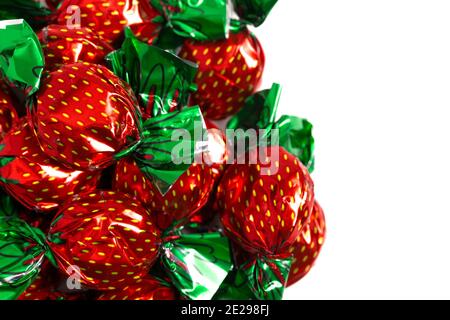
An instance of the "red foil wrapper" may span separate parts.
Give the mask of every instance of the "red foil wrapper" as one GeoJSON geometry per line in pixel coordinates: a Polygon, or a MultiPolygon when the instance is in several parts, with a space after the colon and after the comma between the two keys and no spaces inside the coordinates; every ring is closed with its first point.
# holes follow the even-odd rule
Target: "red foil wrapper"
{"type": "Polygon", "coordinates": [[[64,26],[85,27],[90,28],[109,43],[114,44],[120,42],[123,36],[123,31],[126,26],[129,26],[135,35],[141,40],[150,44],[155,40],[159,33],[161,25],[152,21],[160,15],[149,3],[149,1],[141,0],[64,0],[58,10],[57,17],[57,23],[64,26]],[[79,21],[76,17],[79,16],[79,21]]]}
{"type": "Polygon", "coordinates": [[[150,276],[147,277],[136,282],[136,284],[131,284],[124,287],[119,290],[115,291],[108,291],[103,293],[99,296],[98,300],[176,300],[180,298],[176,290],[168,284],[150,276]]]}
{"type": "Polygon", "coordinates": [[[43,48],[47,70],[53,70],[57,69],[63,64],[69,64],[79,62],[87,62],[95,64],[103,64],[105,55],[113,51],[113,48],[104,40],[88,28],[84,28],[70,29],[65,26],[55,25],[51,25],[39,31],[38,36],[43,48]]]}
{"type": "Polygon", "coordinates": [[[301,233],[297,238],[295,243],[291,246],[289,250],[294,256],[287,284],[289,286],[297,282],[307,275],[311,268],[314,264],[322,248],[324,242],[326,231],[325,217],[322,209],[319,204],[315,202],[313,211],[311,214],[310,220],[303,229],[301,233]]]}
{"type": "Polygon", "coordinates": [[[113,189],[133,195],[137,199],[150,209],[158,227],[162,230],[169,228],[175,222],[181,226],[188,221],[191,216],[205,205],[212,190],[214,183],[212,170],[204,165],[194,164],[182,175],[165,195],[162,195],[155,185],[147,178],[144,175],[133,159],[126,158],[119,161],[116,167],[115,179],[113,189]]]}
{"type": "Polygon", "coordinates": [[[4,136],[18,121],[18,115],[14,107],[12,99],[7,91],[2,89],[0,83],[0,138],[4,136]]]}
{"type": "Polygon", "coordinates": [[[65,281],[66,280],[47,260],[44,264],[34,282],[16,299],[21,300],[82,300],[86,299],[85,292],[78,290],[74,290],[68,291],[65,281]]]}
{"type": "Polygon", "coordinates": [[[37,93],[37,102],[31,109],[31,116],[33,127],[45,154],[73,169],[95,170],[105,168],[114,162],[114,156],[130,145],[130,140],[135,141],[139,140],[139,135],[136,100],[128,85],[121,80],[105,67],[87,63],[63,65],[58,70],[50,72],[43,82],[40,89],[37,93]]]}
{"type": "Polygon", "coordinates": [[[71,275],[75,272],[79,277],[82,284],[97,290],[116,290],[145,277],[156,260],[161,242],[160,233],[152,221],[149,211],[143,207],[129,196],[111,191],[99,191],[74,197],[72,201],[68,201],[55,217],[48,236],[50,249],[55,257],[61,270],[71,275]],[[71,266],[78,266],[78,270],[71,268],[71,266]]]}
{"type": "Polygon", "coordinates": [[[255,255],[272,256],[281,255],[285,258],[289,256],[289,250],[296,240],[309,220],[313,209],[314,199],[313,183],[307,170],[296,157],[287,152],[282,147],[268,147],[268,154],[273,155],[278,151],[280,160],[271,160],[273,165],[270,173],[262,174],[262,169],[267,167],[263,163],[255,164],[232,165],[226,171],[217,191],[217,201],[222,212],[221,219],[226,235],[247,252],[255,255]]]}
{"type": "Polygon", "coordinates": [[[246,99],[259,88],[261,81],[265,63],[265,58],[263,50],[257,38],[247,28],[237,32],[231,32],[228,39],[208,42],[204,42],[188,40],[184,44],[180,52],[181,57],[199,64],[199,70],[196,80],[199,90],[191,97],[191,104],[200,106],[206,118],[215,119],[222,119],[234,114],[242,108],[246,99]]]}
{"type": "Polygon", "coordinates": [[[1,184],[8,193],[26,207],[32,210],[49,211],[56,208],[66,200],[75,194],[84,191],[95,190],[99,177],[99,173],[80,171],[66,168],[60,163],[56,162],[51,159],[40,149],[39,144],[25,118],[20,125],[6,134],[2,141],[3,148],[0,152],[0,158],[3,162],[3,166],[0,167],[0,176],[2,180],[1,184]]]}

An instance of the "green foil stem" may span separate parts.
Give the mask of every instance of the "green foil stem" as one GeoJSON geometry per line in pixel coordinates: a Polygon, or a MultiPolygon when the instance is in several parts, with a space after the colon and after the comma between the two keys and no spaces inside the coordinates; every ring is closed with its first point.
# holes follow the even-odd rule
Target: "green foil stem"
{"type": "Polygon", "coordinates": [[[270,12],[276,4],[278,0],[232,0],[235,8],[235,10],[244,23],[251,24],[257,27],[261,25],[266,19],[270,12]]]}
{"type": "Polygon", "coordinates": [[[183,234],[179,238],[165,242],[163,245],[162,263],[173,284],[180,292],[185,297],[192,300],[211,300],[214,296],[228,275],[232,268],[229,240],[219,233],[209,233],[205,234],[183,234]]]}
{"type": "Polygon", "coordinates": [[[37,37],[33,30],[28,23],[20,19],[18,20],[8,20],[0,21],[0,53],[0,70],[7,79],[20,89],[24,91],[27,96],[31,95],[36,92],[39,88],[41,76],[44,66],[44,55],[41,46],[37,37]]]}
{"type": "Polygon", "coordinates": [[[39,272],[45,256],[49,257],[54,262],[45,241],[45,236],[41,230],[32,227],[16,217],[8,216],[0,216],[0,299],[16,299],[33,281],[39,272]]]}
{"type": "Polygon", "coordinates": [[[154,117],[171,112],[174,105],[178,107],[187,105],[190,94],[197,89],[194,81],[198,67],[196,64],[182,59],[171,53],[154,46],[152,46],[140,41],[134,36],[131,30],[128,27],[125,31],[126,38],[120,49],[109,54],[106,58],[110,63],[112,71],[130,85],[136,95],[140,97],[141,106],[145,113],[154,117]]]}
{"type": "Polygon", "coordinates": [[[116,156],[117,159],[129,155],[133,155],[142,172],[154,183],[162,194],[167,193],[171,187],[179,178],[194,162],[195,157],[204,152],[207,147],[207,143],[203,141],[203,138],[206,127],[204,120],[199,107],[190,107],[182,110],[162,115],[149,119],[144,122],[140,141],[132,148],[116,156]]]}
{"type": "Polygon", "coordinates": [[[165,21],[165,27],[172,29],[175,34],[185,38],[190,38],[202,41],[209,40],[223,39],[228,36],[229,28],[229,8],[227,0],[151,0],[151,4],[161,13],[165,21]]]}
{"type": "Polygon", "coordinates": [[[284,259],[270,258],[262,256],[263,257],[255,258],[243,266],[242,269],[248,279],[248,283],[250,288],[258,300],[281,300],[283,296],[284,291],[293,259],[289,258],[284,259]]]}
{"type": "Polygon", "coordinates": [[[274,83],[271,89],[258,92],[247,99],[243,108],[234,116],[229,121],[226,128],[231,130],[241,129],[245,131],[251,129],[259,130],[263,128],[263,133],[259,135],[260,141],[267,141],[268,144],[277,143],[287,151],[294,155],[312,172],[314,168],[314,154],[315,142],[312,133],[313,127],[311,123],[304,119],[293,116],[283,115],[280,119],[276,120],[279,102],[281,94],[281,86],[274,83]],[[273,130],[278,130],[278,141],[271,141],[273,130]]]}

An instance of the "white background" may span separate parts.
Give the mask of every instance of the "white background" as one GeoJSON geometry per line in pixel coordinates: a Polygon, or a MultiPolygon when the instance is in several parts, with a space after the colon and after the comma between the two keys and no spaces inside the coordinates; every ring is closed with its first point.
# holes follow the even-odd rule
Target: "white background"
{"type": "Polygon", "coordinates": [[[450,298],[450,19],[450,1],[424,0],[280,0],[264,25],[256,31],[265,49],[267,60],[265,88],[275,81],[283,84],[284,90],[281,102],[281,111],[307,118],[315,124],[317,166],[314,175],[317,196],[327,215],[328,235],[324,248],[315,266],[307,277],[286,292],[286,299],[346,298],[450,298]]]}

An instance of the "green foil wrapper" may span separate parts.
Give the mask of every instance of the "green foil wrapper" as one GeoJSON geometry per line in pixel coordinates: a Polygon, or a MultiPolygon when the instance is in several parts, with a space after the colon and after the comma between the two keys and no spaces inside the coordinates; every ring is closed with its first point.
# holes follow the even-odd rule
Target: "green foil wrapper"
{"type": "Polygon", "coordinates": [[[194,162],[195,157],[206,150],[207,144],[203,140],[203,136],[206,129],[206,125],[199,107],[190,107],[183,110],[161,115],[147,120],[143,123],[143,129],[139,142],[132,147],[116,155],[116,159],[133,155],[142,172],[148,176],[158,188],[162,194],[167,193],[171,187],[179,178],[194,162]]]}
{"type": "Polygon", "coordinates": [[[37,37],[33,30],[28,23],[23,20],[5,20],[0,22],[0,54],[0,68],[8,79],[16,86],[28,95],[32,94],[38,90],[40,83],[40,79],[44,66],[44,55],[41,46],[37,37]]]}
{"type": "Polygon", "coordinates": [[[276,4],[278,0],[232,0],[236,11],[239,16],[244,23],[251,24],[257,27],[261,25],[266,19],[270,12],[276,4]]]}
{"type": "Polygon", "coordinates": [[[188,61],[184,60],[169,52],[147,44],[138,40],[132,33],[131,29],[125,29],[126,38],[121,48],[107,56],[107,60],[111,63],[111,70],[125,81],[129,83],[135,94],[140,97],[140,102],[144,114],[153,117],[171,112],[174,108],[180,108],[187,105],[190,94],[197,89],[194,81],[198,66],[188,61]]]}
{"type": "Polygon", "coordinates": [[[246,274],[250,288],[258,300],[281,300],[283,296],[284,291],[292,263],[292,259],[289,258],[285,259],[279,259],[264,257],[259,257],[242,267],[243,272],[246,274]]]}
{"type": "Polygon", "coordinates": [[[45,242],[45,236],[41,230],[32,227],[23,221],[16,217],[4,215],[0,215],[0,300],[9,299],[16,299],[33,281],[39,272],[42,263],[46,255],[53,263],[54,261],[45,242]]]}
{"type": "Polygon", "coordinates": [[[212,300],[255,300],[257,299],[255,295],[249,286],[248,277],[242,269],[234,269],[228,276],[224,281],[222,285],[212,300]]]}
{"type": "Polygon", "coordinates": [[[165,27],[173,30],[174,33],[185,38],[191,38],[202,41],[207,40],[224,39],[228,36],[229,13],[228,0],[204,0],[200,1],[172,0],[150,0],[151,4],[159,11],[164,19],[165,27]]]}
{"type": "Polygon", "coordinates": [[[278,121],[275,121],[281,92],[281,86],[275,83],[270,90],[264,90],[257,93],[248,98],[243,108],[234,116],[230,120],[227,125],[227,129],[241,129],[245,130],[252,129],[264,129],[264,136],[270,144],[271,140],[272,130],[278,130],[279,145],[292,154],[298,157],[301,162],[312,172],[314,168],[314,152],[315,142],[312,133],[313,125],[306,120],[293,116],[284,115],[278,121]]]}
{"type": "Polygon", "coordinates": [[[210,300],[217,292],[232,268],[229,240],[219,233],[209,233],[207,234],[184,234],[173,240],[168,241],[163,244],[163,248],[162,263],[172,281],[173,285],[181,292],[184,297],[193,300],[210,300]]]}

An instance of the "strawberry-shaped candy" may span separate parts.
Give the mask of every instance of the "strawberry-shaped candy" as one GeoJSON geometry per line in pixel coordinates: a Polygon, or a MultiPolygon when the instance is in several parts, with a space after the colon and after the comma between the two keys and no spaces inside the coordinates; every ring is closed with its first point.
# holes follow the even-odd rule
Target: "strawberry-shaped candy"
{"type": "Polygon", "coordinates": [[[250,285],[260,299],[276,299],[281,297],[291,264],[289,248],[293,245],[305,225],[309,220],[313,208],[314,198],[314,190],[313,183],[307,170],[296,157],[287,152],[282,147],[274,146],[264,148],[264,153],[268,158],[258,159],[258,163],[252,164],[238,164],[230,166],[225,173],[218,188],[217,200],[221,211],[221,219],[226,235],[247,252],[255,256],[245,267],[249,274],[258,275],[249,279],[250,285]]]}
{"type": "Polygon", "coordinates": [[[13,104],[11,96],[4,90],[0,87],[0,138],[4,136],[14,125],[18,120],[18,116],[13,104]]]}
{"type": "Polygon", "coordinates": [[[295,242],[303,227],[309,219],[313,207],[314,195],[313,183],[306,169],[297,158],[279,147],[268,147],[265,153],[276,160],[270,159],[270,163],[266,164],[260,161],[255,164],[238,164],[230,166],[227,170],[218,188],[217,200],[222,211],[222,220],[226,233],[248,252],[256,254],[263,254],[270,255],[287,253],[290,246],[295,242]]]}
{"type": "Polygon", "coordinates": [[[58,69],[49,73],[42,82],[41,89],[37,92],[35,103],[30,107],[33,126],[43,150],[47,155],[75,168],[94,169],[104,168],[113,163],[115,154],[139,140],[138,113],[134,96],[127,85],[114,75],[110,70],[100,65],[85,63],[63,65],[58,69]]]}
{"type": "Polygon", "coordinates": [[[159,231],[151,219],[149,211],[126,195],[110,191],[88,193],[74,197],[72,201],[68,201],[55,218],[52,225],[48,236],[50,247],[59,267],[69,275],[75,272],[80,278],[81,283],[89,287],[101,290],[115,290],[146,275],[158,256],[158,250],[161,240],[159,231]],[[76,266],[80,268],[74,271],[71,266],[76,266]]]}
{"type": "Polygon", "coordinates": [[[119,290],[115,291],[107,291],[102,293],[98,298],[98,300],[178,300],[178,294],[174,288],[170,284],[165,281],[151,276],[148,276],[143,279],[137,280],[135,284],[131,284],[124,287],[119,290]]]}
{"type": "Polygon", "coordinates": [[[315,262],[322,248],[324,242],[326,231],[325,217],[322,209],[316,201],[313,211],[312,211],[309,223],[305,226],[293,245],[291,246],[289,250],[293,255],[292,264],[287,284],[289,286],[300,280],[308,273],[315,262]]]}
{"type": "Polygon", "coordinates": [[[83,28],[71,29],[66,26],[55,25],[51,25],[39,31],[38,36],[43,48],[44,52],[47,69],[57,70],[63,64],[69,64],[79,62],[87,62],[97,64],[103,64],[105,55],[114,50],[109,44],[88,28],[83,28]]]}
{"type": "Polygon", "coordinates": [[[109,44],[116,44],[123,36],[123,30],[128,25],[138,37],[145,42],[152,43],[159,32],[160,28],[160,24],[154,22],[154,19],[160,15],[147,1],[143,0],[63,0],[61,5],[58,9],[57,18],[57,23],[61,25],[70,26],[86,27],[91,29],[106,40],[109,44]]]}
{"type": "MultiPolygon", "coordinates": [[[[246,146],[248,152],[236,155],[236,163],[227,169],[218,188],[217,199],[225,232],[244,253],[239,255],[240,259],[237,272],[247,274],[249,286],[258,299],[281,299],[290,270],[292,261],[292,247],[310,222],[310,218],[314,207],[314,186],[307,169],[312,169],[314,142],[311,132],[312,126],[306,120],[285,115],[275,122],[281,87],[275,83],[270,90],[265,90],[257,93],[247,99],[245,106],[228,124],[228,129],[239,129],[244,133],[257,133],[254,143],[246,146]]],[[[246,134],[237,136],[237,140],[232,143],[246,143],[246,134]]],[[[243,149],[237,145],[236,150],[243,149]]]]}
{"type": "Polygon", "coordinates": [[[257,38],[246,27],[240,30],[230,32],[229,39],[205,42],[189,40],[185,42],[180,52],[181,57],[199,64],[199,70],[196,80],[198,91],[193,96],[191,103],[200,105],[206,118],[217,119],[222,119],[237,112],[243,107],[245,100],[259,88],[265,64],[264,52],[257,38]]]}
{"type": "Polygon", "coordinates": [[[48,211],[56,208],[66,200],[75,194],[84,191],[89,191],[95,189],[99,177],[98,173],[69,169],[49,158],[46,154],[42,152],[36,139],[26,119],[23,119],[20,124],[5,135],[0,144],[1,148],[0,153],[0,176],[1,184],[8,193],[29,209],[43,211],[48,211]]]}

